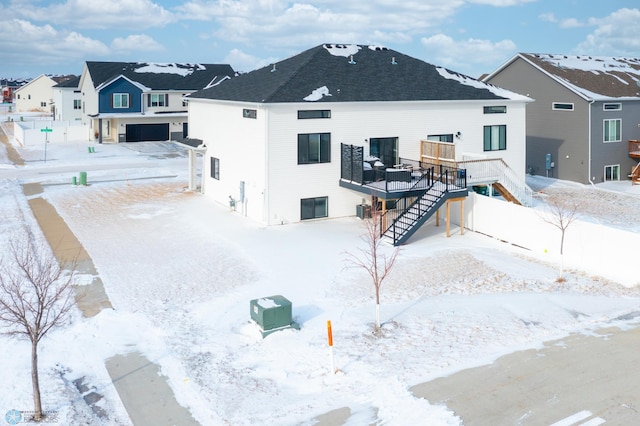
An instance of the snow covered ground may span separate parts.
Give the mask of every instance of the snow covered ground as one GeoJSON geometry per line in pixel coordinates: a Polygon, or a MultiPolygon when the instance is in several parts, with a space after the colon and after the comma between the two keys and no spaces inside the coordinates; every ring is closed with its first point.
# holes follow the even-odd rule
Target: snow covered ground
{"type": "MultiPolygon", "coordinates": [[[[345,254],[363,247],[364,224],[357,218],[315,221],[265,228],[200,195],[187,192],[187,156],[172,145],[147,143],[96,146],[96,154],[89,154],[83,142],[48,146],[48,161],[44,164],[42,147],[18,148],[27,164],[18,168],[10,164],[0,144],[0,253],[7,252],[7,242],[23,222],[37,227],[19,184],[26,182],[43,182],[45,198],[53,204],[92,257],[114,308],[87,319],[76,313],[70,326],[52,333],[41,343],[40,368],[44,407],[59,412],[60,424],[131,424],[105,369],[104,359],[136,349],[161,367],[178,399],[202,425],[313,424],[313,417],[340,407],[349,407],[353,414],[349,424],[370,424],[376,419],[389,425],[421,424],[455,425],[461,422],[452,412],[411,395],[410,386],[469,367],[493,362],[497,357],[523,348],[540,347],[544,341],[609,325],[632,325],[615,319],[639,310],[640,290],[571,270],[563,283],[557,283],[558,266],[517,248],[471,232],[446,238],[444,228],[428,222],[401,251],[396,266],[381,291],[383,330],[374,333],[374,288],[363,270],[345,268],[345,254]],[[301,330],[282,330],[263,339],[250,319],[249,300],[278,294],[292,301],[294,318],[301,330]],[[108,421],[96,418],[70,382],[83,377],[105,397],[98,403],[108,414],[108,421]],[[332,320],[335,364],[339,372],[333,375],[326,331],[327,320],[332,320]],[[89,186],[72,186],[71,177],[87,169],[89,186]]],[[[0,412],[32,409],[28,343],[0,336],[0,383],[11,384],[0,388],[0,412]]],[[[625,203],[635,206],[636,228],[638,193],[633,191],[621,198],[619,212],[596,206],[592,217],[613,226],[631,215],[625,203]]],[[[544,191],[583,189],[573,184],[535,178],[544,191]]]]}

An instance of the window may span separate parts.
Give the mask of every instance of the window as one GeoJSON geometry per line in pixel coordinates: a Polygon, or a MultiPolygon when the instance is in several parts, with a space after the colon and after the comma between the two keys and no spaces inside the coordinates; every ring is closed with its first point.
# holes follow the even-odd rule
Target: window
{"type": "Polygon", "coordinates": [[[40,102],[40,106],[42,107],[46,107],[47,106],[46,102],[40,102]]]}
{"type": "Polygon", "coordinates": [[[507,107],[505,106],[484,106],[483,109],[484,114],[502,114],[507,112],[507,107]]]}
{"type": "Polygon", "coordinates": [[[317,133],[313,134],[298,134],[298,164],[325,163],[330,162],[330,133],[317,133]]]}
{"type": "Polygon", "coordinates": [[[188,103],[185,97],[188,95],[186,94],[182,94],[183,99],[182,104],[183,107],[187,107],[188,105],[188,103]]]}
{"type": "Polygon", "coordinates": [[[605,166],[604,170],[605,174],[605,181],[615,181],[620,180],[620,165],[607,165],[609,166],[605,166]]]}
{"type": "Polygon", "coordinates": [[[152,107],[163,107],[168,106],[169,103],[168,94],[149,94],[148,98],[148,102],[147,106],[152,107]]]}
{"type": "Polygon", "coordinates": [[[388,167],[393,167],[396,163],[397,165],[399,160],[398,153],[398,137],[387,137],[385,138],[370,138],[370,155],[379,159],[382,163],[388,167]]]}
{"type": "Polygon", "coordinates": [[[299,110],[298,113],[298,119],[314,119],[331,118],[331,111],[329,110],[299,110]]]}
{"type": "Polygon", "coordinates": [[[317,218],[328,217],[328,197],[319,197],[313,198],[301,199],[301,220],[304,220],[317,218]]]}
{"type": "Polygon", "coordinates": [[[607,103],[603,104],[603,110],[606,111],[618,111],[622,110],[622,104],[620,103],[607,103]]]}
{"type": "Polygon", "coordinates": [[[552,105],[552,109],[555,110],[574,110],[574,104],[572,103],[564,103],[554,102],[552,105]]]}
{"type": "Polygon", "coordinates": [[[28,95],[28,100],[32,99],[31,98],[31,96],[29,93],[28,95]]]}
{"type": "Polygon", "coordinates": [[[78,110],[82,108],[82,103],[80,99],[74,99],[73,102],[73,108],[74,110],[78,110]]]}
{"type": "Polygon", "coordinates": [[[249,118],[256,119],[257,117],[257,110],[253,109],[243,109],[243,117],[245,118],[249,118]]]}
{"type": "Polygon", "coordinates": [[[484,151],[489,151],[506,150],[506,125],[495,125],[491,126],[484,126],[484,151]]]}
{"type": "Polygon", "coordinates": [[[444,142],[453,143],[453,134],[444,134],[440,135],[428,135],[427,138],[430,141],[437,141],[444,142]]]}
{"type": "Polygon", "coordinates": [[[112,98],[113,102],[113,107],[116,108],[128,108],[129,106],[129,94],[125,93],[114,93],[112,98]]]}
{"type": "Polygon", "coordinates": [[[214,179],[218,180],[220,179],[219,172],[220,172],[219,167],[219,159],[217,158],[211,157],[211,177],[214,179]]]}
{"type": "Polygon", "coordinates": [[[613,142],[621,142],[621,119],[611,119],[609,120],[604,120],[604,143],[613,142]]]}

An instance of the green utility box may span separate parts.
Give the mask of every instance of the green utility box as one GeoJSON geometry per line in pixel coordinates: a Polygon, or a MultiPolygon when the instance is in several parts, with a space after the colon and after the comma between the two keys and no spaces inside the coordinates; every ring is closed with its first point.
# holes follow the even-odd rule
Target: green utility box
{"type": "Polygon", "coordinates": [[[260,327],[263,337],[275,331],[287,328],[298,328],[292,320],[292,303],[287,299],[279,294],[272,296],[256,299],[250,301],[250,311],[251,319],[260,327]]]}

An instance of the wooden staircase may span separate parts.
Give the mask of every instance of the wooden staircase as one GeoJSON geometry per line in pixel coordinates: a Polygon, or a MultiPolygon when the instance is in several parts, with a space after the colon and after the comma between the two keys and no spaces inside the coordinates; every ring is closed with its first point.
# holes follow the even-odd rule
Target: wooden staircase
{"type": "Polygon", "coordinates": [[[632,185],[639,184],[640,184],[640,161],[635,167],[632,172],[631,175],[632,185]]]}
{"type": "Polygon", "coordinates": [[[492,185],[495,190],[507,201],[514,203],[521,206],[521,202],[512,194],[500,183],[496,182],[492,184],[492,185]]]}

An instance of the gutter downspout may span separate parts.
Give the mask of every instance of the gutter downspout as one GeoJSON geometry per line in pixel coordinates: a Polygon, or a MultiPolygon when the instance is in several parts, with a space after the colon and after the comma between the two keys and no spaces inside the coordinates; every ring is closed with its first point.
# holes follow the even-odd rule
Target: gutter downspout
{"type": "Polygon", "coordinates": [[[589,120],[588,127],[588,181],[591,185],[595,187],[595,185],[592,179],[592,120],[592,106],[596,101],[593,99],[589,101],[588,109],[589,107],[588,122],[589,120]]]}
{"type": "Polygon", "coordinates": [[[264,136],[265,146],[265,156],[264,154],[265,161],[264,166],[263,197],[263,221],[268,227],[269,223],[269,218],[271,213],[269,210],[269,190],[268,192],[269,184],[269,152],[270,148],[269,143],[269,124],[270,120],[268,108],[263,108],[264,114],[263,114],[265,121],[265,132],[264,136]]]}

